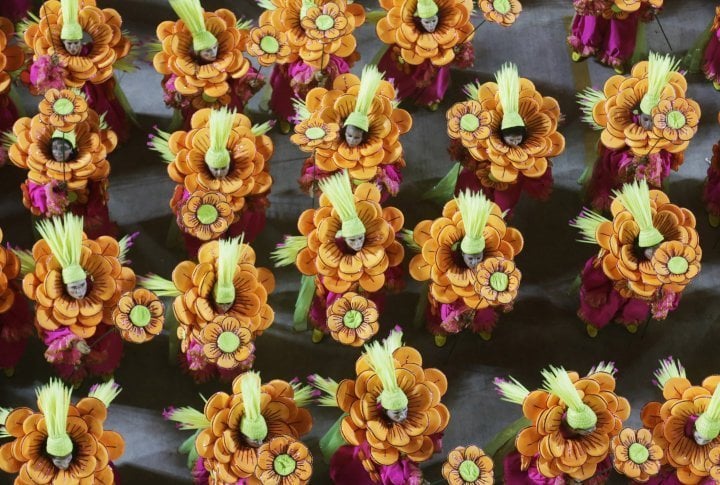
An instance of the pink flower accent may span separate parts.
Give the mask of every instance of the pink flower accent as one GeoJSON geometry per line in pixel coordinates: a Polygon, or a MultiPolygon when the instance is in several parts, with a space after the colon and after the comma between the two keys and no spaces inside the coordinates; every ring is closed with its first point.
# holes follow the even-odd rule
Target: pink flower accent
{"type": "Polygon", "coordinates": [[[48,346],[45,352],[45,357],[48,362],[54,364],[64,364],[76,366],[80,364],[82,357],[91,351],[85,340],[71,332],[69,328],[64,327],[57,330],[46,332],[43,341],[48,346]]]}
{"type": "Polygon", "coordinates": [[[679,303],[681,294],[668,290],[663,289],[660,298],[652,302],[651,307],[653,318],[657,320],[663,320],[668,317],[669,312],[674,311],[677,307],[679,303]]]}
{"type": "Polygon", "coordinates": [[[30,80],[33,86],[42,92],[44,92],[52,88],[59,89],[65,89],[65,84],[64,80],[67,75],[67,71],[58,57],[46,55],[42,55],[30,66],[30,80]]]}
{"type": "Polygon", "coordinates": [[[44,186],[45,194],[45,198],[47,206],[45,212],[46,216],[50,217],[63,214],[67,209],[70,204],[67,188],[63,183],[53,179],[50,183],[44,186]]]}
{"type": "Polygon", "coordinates": [[[6,148],[4,146],[0,145],[0,167],[2,167],[6,164],[9,159],[8,152],[6,148]]]}

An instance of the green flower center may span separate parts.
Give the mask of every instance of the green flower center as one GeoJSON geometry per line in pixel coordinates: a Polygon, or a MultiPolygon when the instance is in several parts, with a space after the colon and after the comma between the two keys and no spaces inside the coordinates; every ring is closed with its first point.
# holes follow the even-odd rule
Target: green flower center
{"type": "Polygon", "coordinates": [[[688,261],[684,258],[679,256],[675,256],[670,259],[668,263],[668,268],[670,272],[676,275],[684,274],[687,272],[689,265],[688,261]]]}
{"type": "Polygon", "coordinates": [[[306,134],[307,138],[311,140],[315,140],[322,139],[326,134],[325,130],[323,128],[315,126],[316,127],[310,127],[310,128],[306,130],[306,134]]]}
{"type": "Polygon", "coordinates": [[[490,280],[490,285],[493,290],[500,292],[504,291],[508,288],[509,284],[509,279],[507,274],[502,272],[496,272],[491,275],[490,280]]]}
{"type": "Polygon", "coordinates": [[[460,124],[461,128],[465,131],[471,132],[476,131],[480,124],[478,117],[473,114],[467,113],[462,116],[460,120],[460,124]]]}
{"type": "Polygon", "coordinates": [[[208,103],[213,103],[217,101],[217,98],[208,95],[203,92],[202,97],[203,100],[208,103]]]}
{"type": "Polygon", "coordinates": [[[58,114],[62,116],[68,115],[73,112],[74,108],[74,104],[69,100],[65,98],[60,98],[54,102],[53,107],[53,111],[58,114]]]}
{"type": "Polygon", "coordinates": [[[197,213],[197,217],[202,224],[211,224],[215,222],[218,218],[218,212],[216,208],[212,205],[208,204],[204,204],[199,207],[197,213]]]}
{"type": "Polygon", "coordinates": [[[674,110],[667,113],[667,123],[670,128],[675,129],[679,129],[685,126],[686,122],[686,118],[681,111],[674,110]]]}
{"type": "Polygon", "coordinates": [[[325,14],[321,14],[323,15],[318,16],[315,22],[317,28],[322,31],[327,31],[334,27],[335,23],[333,18],[330,16],[325,14]]]}
{"type": "Polygon", "coordinates": [[[130,319],[133,325],[137,327],[144,327],[148,325],[150,321],[151,317],[150,310],[146,306],[140,305],[136,305],[131,309],[130,314],[130,319]]]}
{"type": "Polygon", "coordinates": [[[359,327],[363,322],[363,316],[361,312],[353,309],[348,311],[343,318],[343,322],[345,326],[351,329],[355,329],[359,327]]]}
{"type": "Polygon", "coordinates": [[[629,448],[629,454],[630,460],[636,464],[640,465],[646,462],[649,458],[649,450],[643,445],[639,443],[633,443],[629,448]]]}
{"type": "Polygon", "coordinates": [[[480,474],[480,469],[474,461],[470,460],[464,460],[460,465],[458,470],[461,477],[465,482],[475,482],[479,478],[480,474]]]}
{"type": "Polygon", "coordinates": [[[511,5],[509,0],[494,0],[493,3],[493,8],[499,13],[504,15],[510,12],[511,8],[511,5]]]}
{"type": "Polygon", "coordinates": [[[281,454],[274,459],[273,464],[274,471],[280,476],[285,477],[291,475],[295,470],[297,466],[296,462],[290,455],[286,454],[281,454]]]}
{"type": "Polygon", "coordinates": [[[279,50],[279,44],[276,38],[269,36],[265,36],[261,39],[260,46],[263,51],[270,54],[276,54],[279,50]]]}
{"type": "Polygon", "coordinates": [[[240,339],[234,332],[226,331],[221,333],[218,339],[218,346],[222,352],[227,353],[231,353],[236,351],[240,345],[240,339]]]}

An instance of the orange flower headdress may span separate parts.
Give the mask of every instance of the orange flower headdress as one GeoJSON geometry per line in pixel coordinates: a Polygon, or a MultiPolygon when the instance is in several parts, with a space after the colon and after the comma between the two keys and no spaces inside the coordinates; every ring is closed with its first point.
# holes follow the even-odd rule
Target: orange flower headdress
{"type": "Polygon", "coordinates": [[[64,82],[69,88],[80,88],[87,82],[98,84],[108,81],[113,75],[113,67],[130,53],[131,43],[122,30],[122,20],[116,9],[98,9],[95,0],[48,0],[40,7],[40,15],[36,22],[31,22],[24,33],[24,41],[33,52],[33,59],[37,60],[41,56],[49,56],[56,57],[60,65],[64,66],[67,72],[64,82]],[[86,45],[83,40],[90,36],[90,43],[86,45]]]}
{"type": "Polygon", "coordinates": [[[473,8],[472,1],[468,0],[380,0],[380,6],[388,12],[378,23],[376,28],[377,34],[381,41],[389,45],[400,46],[402,59],[410,65],[419,65],[429,60],[434,66],[444,66],[455,60],[455,47],[461,43],[471,41],[474,35],[474,29],[469,19],[473,8]]]}
{"type": "Polygon", "coordinates": [[[15,33],[15,29],[13,23],[8,19],[4,17],[0,17],[0,95],[8,93],[11,88],[11,73],[19,69],[24,63],[24,54],[21,47],[17,45],[9,45],[10,41],[13,37],[15,33]]]}
{"type": "Polygon", "coordinates": [[[94,386],[88,396],[71,405],[71,389],[66,387],[57,379],[36,390],[39,411],[35,412],[25,406],[4,413],[0,411],[5,435],[13,440],[0,447],[0,470],[18,475],[15,483],[57,483],[61,481],[76,483],[89,480],[98,483],[115,483],[115,478],[110,462],[119,458],[124,453],[124,442],[122,436],[116,432],[104,429],[108,407],[121,390],[112,379],[106,383],[94,386]]]}
{"type": "Polygon", "coordinates": [[[165,21],[157,27],[157,34],[163,49],[154,56],[153,63],[158,72],[167,76],[172,75],[176,76],[174,83],[176,89],[181,95],[201,99],[208,103],[214,103],[219,100],[226,105],[229,101],[230,87],[229,80],[243,78],[250,68],[250,62],[243,56],[248,40],[248,33],[244,25],[239,26],[235,16],[230,10],[220,9],[214,12],[204,12],[198,0],[171,0],[171,5],[180,18],[177,22],[165,21]]]}
{"type": "Polygon", "coordinates": [[[446,203],[441,218],[421,221],[410,234],[405,233],[419,252],[412,259],[409,267],[411,276],[418,281],[430,281],[429,291],[433,299],[440,303],[452,303],[460,299],[471,310],[511,304],[517,294],[521,276],[513,261],[523,248],[523,239],[520,231],[506,226],[501,209],[481,194],[467,191],[457,198],[446,203]]]}
{"type": "Polygon", "coordinates": [[[233,212],[238,213],[245,207],[247,197],[267,195],[273,182],[269,172],[269,162],[274,150],[272,141],[266,134],[272,126],[268,123],[253,126],[246,116],[224,108],[213,110],[207,108],[196,111],[191,118],[191,131],[177,131],[171,134],[160,131],[152,140],[152,148],[161,154],[163,160],[167,162],[170,178],[191,193],[198,191],[216,191],[222,193],[231,207],[233,212]]]}
{"type": "Polygon", "coordinates": [[[374,184],[360,184],[353,193],[347,171],[323,180],[320,185],[323,194],[320,199],[320,209],[307,209],[299,218],[298,227],[302,236],[288,237],[272,255],[277,267],[295,263],[300,272],[307,277],[320,276],[324,287],[335,293],[344,293],[359,287],[368,292],[380,291],[385,282],[385,271],[400,264],[404,256],[404,249],[395,236],[402,229],[403,215],[399,210],[392,207],[382,208],[380,204],[380,192],[374,184]]]}
{"type": "Polygon", "coordinates": [[[66,326],[75,334],[82,338],[88,338],[94,335],[99,323],[110,323],[110,315],[123,293],[132,289],[135,284],[135,274],[129,267],[123,266],[121,258],[121,246],[113,237],[102,236],[94,240],[87,238],[83,232],[83,219],[66,213],[63,217],[57,217],[39,222],[37,228],[43,238],[34,245],[32,251],[34,265],[23,278],[23,290],[27,297],[35,303],[37,324],[42,329],[50,331],[66,326]]]}
{"type": "Polygon", "coordinates": [[[391,83],[384,81],[376,67],[369,65],[364,68],[361,80],[352,74],[343,74],[335,79],[331,90],[319,87],[309,91],[305,103],[298,111],[301,123],[297,125],[291,141],[299,146],[304,152],[314,152],[314,161],[319,169],[332,173],[346,168],[353,180],[368,181],[377,176],[379,165],[398,164],[404,167],[403,150],[398,136],[408,132],[412,125],[411,116],[404,110],[395,107],[395,91],[391,83]]]}
{"type": "Polygon", "coordinates": [[[720,388],[720,376],[716,375],[706,377],[700,386],[693,386],[686,376],[685,370],[678,361],[669,358],[660,362],[660,367],[654,374],[657,384],[663,392],[664,402],[650,402],[643,407],[642,414],[643,426],[651,431],[654,439],[664,452],[661,463],[673,467],[677,478],[682,484],[693,484],[701,482],[709,476],[715,481],[720,480],[720,388]]]}
{"type": "Polygon", "coordinates": [[[529,178],[538,178],[544,175],[550,163],[548,159],[564,152],[565,139],[557,130],[560,114],[559,105],[555,99],[543,96],[537,92],[532,82],[524,78],[519,78],[516,65],[506,64],[496,74],[496,83],[475,84],[466,86],[466,91],[469,95],[469,101],[454,105],[447,114],[449,136],[453,139],[459,139],[476,161],[489,163],[489,172],[483,176],[488,177],[495,183],[514,184],[520,174],[529,178]]]}
{"type": "Polygon", "coordinates": [[[255,55],[260,52],[264,55],[290,56],[286,62],[291,62],[299,56],[308,66],[321,70],[329,64],[331,55],[346,58],[352,56],[356,49],[355,29],[359,28],[365,21],[365,9],[360,3],[343,0],[268,0],[259,3],[265,10],[259,18],[259,29],[255,39],[257,47],[253,47],[250,52],[255,55]],[[281,55],[286,41],[292,53],[281,55]]]}
{"type": "Polygon", "coordinates": [[[607,457],[610,450],[610,441],[622,430],[622,422],[630,416],[629,402],[615,393],[614,365],[602,363],[583,378],[576,373],[553,367],[543,371],[544,388],[531,392],[514,379],[509,380],[496,379],[495,384],[502,399],[522,406],[524,417],[531,423],[516,436],[516,448],[522,459],[522,469],[528,469],[533,458],[537,458],[537,468],[542,475],[548,478],[554,478],[566,475],[576,480],[585,480],[595,475],[598,465],[607,457]]]}
{"type": "Polygon", "coordinates": [[[290,384],[281,380],[275,380],[263,385],[258,374],[251,371],[238,376],[232,383],[232,394],[217,392],[207,400],[203,413],[190,407],[173,409],[166,414],[167,418],[180,424],[181,429],[196,431],[184,447],[192,455],[202,457],[205,469],[213,476],[225,483],[234,483],[243,479],[250,479],[249,484],[276,483],[267,479],[274,474],[286,473],[292,483],[306,483],[312,471],[312,458],[305,447],[298,440],[310,431],[312,424],[311,414],[303,407],[309,404],[310,396],[309,388],[290,384]],[[278,457],[285,454],[285,458],[278,457]]]}
{"type": "Polygon", "coordinates": [[[669,55],[663,56],[651,52],[649,60],[638,63],[633,68],[629,77],[616,75],[607,80],[602,92],[589,88],[582,92],[579,97],[585,121],[601,132],[601,142],[606,148],[620,150],[628,147],[636,156],[645,156],[665,150],[675,154],[683,152],[696,132],[701,112],[699,105],[692,99],[686,98],[687,82],[684,76],[676,70],[679,63],[669,55]]]}
{"type": "Polygon", "coordinates": [[[686,209],[671,204],[666,194],[657,190],[649,190],[646,181],[642,181],[624,185],[622,192],[617,192],[611,206],[612,221],[585,209],[572,224],[581,231],[581,242],[600,245],[596,264],[601,265],[604,273],[614,284],[616,289],[623,297],[640,299],[656,302],[665,295],[681,293],[699,272],[702,254],[693,214],[686,209]]]}
{"type": "MultiPolygon", "coordinates": [[[[12,308],[16,295],[10,283],[20,274],[21,266],[21,262],[17,255],[12,251],[0,245],[0,314],[6,312],[12,308]]],[[[2,242],[3,236],[2,230],[0,228],[0,243],[2,242]]]]}
{"type": "Polygon", "coordinates": [[[174,297],[173,311],[179,325],[177,331],[183,353],[187,351],[192,341],[198,342],[204,346],[204,354],[211,361],[218,361],[225,353],[229,356],[223,359],[224,367],[236,367],[228,359],[232,359],[239,364],[250,343],[250,333],[253,338],[262,334],[273,322],[274,312],[267,302],[267,296],[274,290],[274,277],[268,269],[255,267],[256,256],[253,249],[236,238],[229,240],[212,241],[202,245],[198,253],[198,263],[185,261],[177,265],[170,281],[155,275],[141,280],[139,285],[155,291],[158,295],[174,297]]]}
{"type": "Polygon", "coordinates": [[[355,368],[356,379],[345,379],[339,383],[313,375],[310,383],[324,394],[319,404],[338,407],[346,413],[326,435],[321,442],[325,456],[331,456],[337,447],[344,442],[357,447],[366,442],[370,447],[370,456],[362,458],[364,467],[371,476],[377,477],[377,465],[393,465],[403,456],[416,463],[427,461],[436,450],[433,444],[433,436],[444,431],[449,423],[450,413],[441,400],[447,390],[447,381],[444,374],[435,368],[422,368],[422,358],[415,348],[402,345],[402,332],[395,330],[383,341],[365,345],[366,352],[357,360],[355,368]]]}

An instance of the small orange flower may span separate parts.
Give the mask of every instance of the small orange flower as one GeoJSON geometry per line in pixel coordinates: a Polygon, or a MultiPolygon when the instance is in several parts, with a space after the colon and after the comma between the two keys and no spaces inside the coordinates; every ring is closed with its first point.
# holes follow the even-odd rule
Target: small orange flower
{"type": "Polygon", "coordinates": [[[720,482],[720,447],[715,447],[710,450],[708,457],[708,459],[711,465],[710,471],[710,475],[716,482],[720,482]]]}
{"type": "Polygon", "coordinates": [[[226,197],[223,193],[214,191],[205,192],[199,189],[191,195],[181,209],[180,216],[185,229],[188,233],[201,240],[206,241],[218,238],[227,231],[234,218],[234,214],[226,197]]]}
{"type": "Polygon", "coordinates": [[[303,443],[288,436],[279,436],[261,446],[258,451],[257,467],[255,471],[255,477],[259,479],[263,485],[300,485],[309,483],[312,472],[312,456],[307,448],[303,443]]]}
{"type": "Polygon", "coordinates": [[[685,286],[699,273],[700,269],[701,250],[699,246],[694,247],[685,245],[678,241],[669,241],[661,244],[654,253],[651,262],[652,266],[656,273],[658,279],[661,283],[674,285],[680,287],[680,291],[685,286]]]}
{"type": "Polygon", "coordinates": [[[653,134],[656,139],[663,139],[675,146],[670,150],[674,153],[685,150],[693,137],[697,131],[700,115],[700,107],[696,102],[690,99],[680,98],[671,99],[662,99],[652,112],[653,116],[653,134]]]}
{"type": "Polygon", "coordinates": [[[483,15],[487,21],[498,24],[504,27],[509,27],[515,22],[522,10],[522,6],[518,0],[479,0],[479,6],[483,15]]]}
{"type": "Polygon", "coordinates": [[[377,307],[375,303],[360,295],[350,291],[337,299],[327,310],[327,325],[330,330],[333,339],[343,344],[357,347],[361,346],[375,335],[379,328],[377,307]]]}
{"type": "Polygon", "coordinates": [[[612,441],[613,455],[614,459],[613,464],[617,472],[636,482],[644,483],[660,471],[661,461],[664,455],[662,448],[654,442],[651,431],[644,429],[634,430],[630,428],[624,428],[612,441]]]}
{"type": "Polygon", "coordinates": [[[270,66],[276,63],[281,64],[289,62],[292,52],[284,32],[278,30],[271,25],[263,25],[263,26],[251,29],[249,36],[250,38],[247,47],[248,54],[258,59],[258,63],[262,66],[270,66]]]}
{"type": "Polygon", "coordinates": [[[203,345],[203,352],[209,362],[215,363],[222,369],[232,369],[242,364],[253,352],[252,333],[247,323],[243,324],[234,317],[226,316],[218,316],[200,332],[200,341],[203,345]]]}
{"type": "Polygon", "coordinates": [[[308,9],[307,14],[301,21],[301,25],[305,30],[307,36],[311,39],[326,43],[330,42],[348,33],[349,28],[347,19],[340,10],[338,4],[329,3],[322,6],[322,8],[314,7],[308,9]]]}
{"type": "Polygon", "coordinates": [[[460,139],[464,147],[469,148],[475,148],[479,142],[486,140],[490,134],[490,126],[493,120],[493,112],[485,110],[479,102],[474,100],[470,100],[461,103],[457,103],[450,108],[446,114],[447,122],[447,130],[448,134],[451,139],[460,139]]]}
{"type": "Polygon", "coordinates": [[[311,117],[295,126],[295,133],[291,137],[291,142],[297,145],[299,149],[305,152],[313,152],[316,148],[325,149],[331,148],[332,144],[336,142],[339,138],[339,127],[338,123],[326,122],[323,119],[315,117],[311,117]]]}
{"type": "Polygon", "coordinates": [[[513,261],[500,257],[492,257],[484,260],[478,269],[475,287],[475,291],[488,301],[491,306],[502,305],[508,305],[516,298],[518,288],[520,284],[521,274],[513,261]]]}
{"type": "Polygon", "coordinates": [[[24,62],[24,54],[20,45],[8,45],[10,39],[12,39],[15,33],[13,24],[8,18],[0,17],[0,94],[5,94],[11,89],[11,80],[10,73],[20,68],[24,62]]]}
{"type": "Polygon", "coordinates": [[[135,343],[144,343],[159,335],[163,328],[164,318],[164,306],[161,300],[151,291],[142,288],[138,288],[130,292],[123,294],[113,312],[112,318],[114,325],[119,329],[123,339],[135,343]]]}
{"type": "MultiPolygon", "coordinates": [[[[16,254],[3,246],[0,246],[0,314],[7,312],[12,306],[15,300],[16,294],[10,283],[19,275],[21,266],[19,259],[16,254]]],[[[2,242],[3,236],[2,230],[0,228],[0,243],[2,242]]]]}
{"type": "Polygon", "coordinates": [[[442,471],[442,475],[447,481],[448,485],[493,485],[494,481],[494,475],[493,471],[494,465],[492,459],[485,454],[483,450],[478,447],[473,445],[468,447],[457,447],[448,454],[448,460],[443,464],[442,471]]]}
{"type": "Polygon", "coordinates": [[[39,104],[40,118],[42,122],[52,126],[55,129],[65,132],[73,130],[75,125],[86,120],[88,116],[88,105],[83,95],[74,92],[68,89],[59,90],[55,89],[50,89],[45,94],[44,98],[39,104]]]}

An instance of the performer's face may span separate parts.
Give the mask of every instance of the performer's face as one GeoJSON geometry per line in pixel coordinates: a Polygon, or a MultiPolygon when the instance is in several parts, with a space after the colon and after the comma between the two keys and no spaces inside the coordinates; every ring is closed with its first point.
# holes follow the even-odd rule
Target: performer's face
{"type": "Polygon", "coordinates": [[[352,125],[348,125],[345,130],[345,138],[346,142],[351,148],[359,146],[362,143],[365,132],[361,129],[352,125]]]}
{"type": "Polygon", "coordinates": [[[346,244],[353,250],[357,252],[363,248],[365,240],[365,235],[361,235],[356,237],[346,238],[345,239],[346,244]]]}
{"type": "Polygon", "coordinates": [[[422,25],[426,32],[431,33],[435,32],[439,21],[437,14],[433,16],[428,18],[420,18],[421,25],[422,25]]]}
{"type": "Polygon", "coordinates": [[[227,313],[233,305],[232,301],[231,303],[216,303],[217,308],[223,313],[227,313]]]}
{"type": "Polygon", "coordinates": [[[649,131],[653,129],[653,125],[652,118],[651,116],[644,113],[639,114],[639,122],[640,124],[644,129],[649,131]]]}
{"type": "Polygon", "coordinates": [[[67,292],[72,298],[77,299],[81,299],[85,297],[87,292],[87,280],[81,280],[83,281],[74,282],[66,285],[67,292]]]}
{"type": "Polygon", "coordinates": [[[522,142],[523,138],[522,134],[509,134],[503,136],[503,139],[506,144],[510,146],[515,147],[519,146],[522,142]]]}
{"type": "Polygon", "coordinates": [[[243,435],[245,440],[249,446],[250,446],[254,448],[258,448],[263,445],[263,440],[257,440],[251,439],[245,435],[243,435]]]}
{"type": "Polygon", "coordinates": [[[463,252],[462,254],[463,260],[465,264],[469,269],[474,270],[482,261],[483,257],[483,253],[472,254],[468,254],[463,252]]]}
{"type": "Polygon", "coordinates": [[[63,40],[63,42],[65,49],[69,54],[73,56],[77,56],[81,53],[83,46],[82,40],[63,40]]]}
{"type": "Polygon", "coordinates": [[[52,461],[55,466],[56,467],[61,470],[67,470],[69,467],[72,460],[72,453],[62,457],[52,457],[52,461]]]}
{"type": "Polygon", "coordinates": [[[58,162],[66,162],[72,158],[73,152],[73,148],[71,144],[66,140],[59,138],[53,138],[51,142],[51,153],[54,160],[58,162]]]}
{"type": "Polygon", "coordinates": [[[229,164],[228,166],[222,167],[220,168],[208,167],[210,171],[215,178],[220,179],[226,177],[229,172],[230,168],[229,164]]]}
{"type": "Polygon", "coordinates": [[[396,423],[401,423],[406,420],[408,415],[408,411],[407,407],[400,410],[386,410],[386,414],[388,418],[392,421],[396,423]]]}
{"type": "Polygon", "coordinates": [[[201,50],[197,53],[200,59],[206,62],[213,62],[217,59],[218,49],[218,44],[216,44],[209,48],[201,50]]]}

